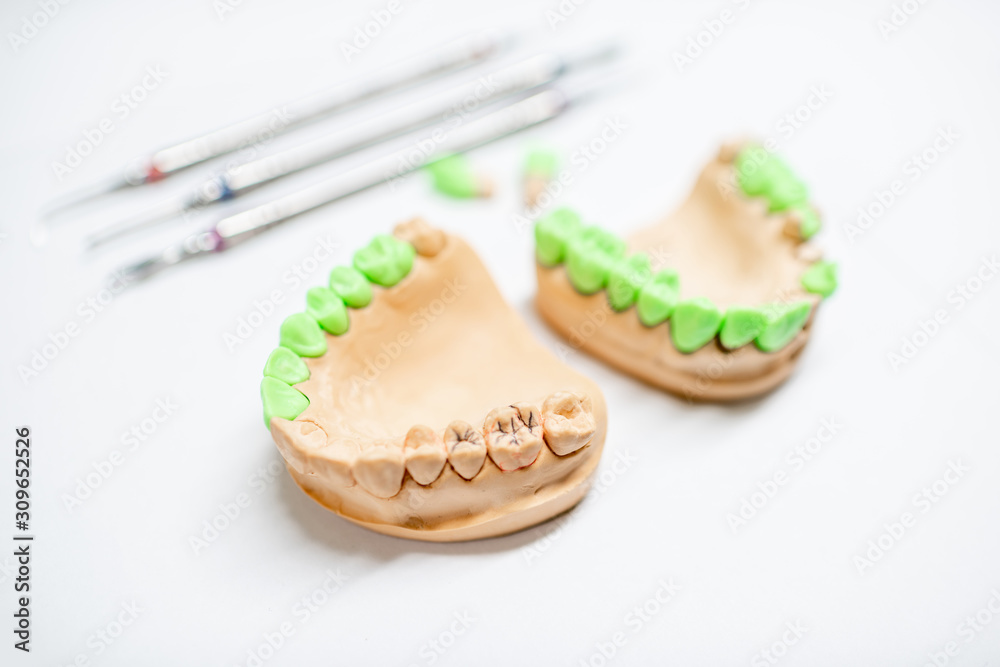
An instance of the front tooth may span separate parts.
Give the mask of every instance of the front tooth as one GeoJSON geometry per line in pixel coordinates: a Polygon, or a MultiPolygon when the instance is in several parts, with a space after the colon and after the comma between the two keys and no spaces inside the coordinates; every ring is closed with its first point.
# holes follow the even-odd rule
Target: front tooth
{"type": "Polygon", "coordinates": [[[484,465],[487,449],[482,433],[466,422],[457,420],[450,423],[445,431],[444,438],[448,459],[455,471],[466,480],[470,480],[477,475],[484,465]]]}
{"type": "Polygon", "coordinates": [[[487,416],[484,427],[489,455],[496,465],[503,471],[513,471],[530,465],[536,460],[543,443],[541,420],[537,407],[526,403],[518,403],[495,409],[487,416]]]}
{"type": "Polygon", "coordinates": [[[406,469],[417,483],[423,485],[428,485],[438,478],[444,467],[447,458],[444,443],[441,438],[429,427],[417,425],[411,428],[406,435],[404,443],[404,452],[406,469]]]}
{"type": "Polygon", "coordinates": [[[596,431],[596,423],[593,413],[592,401],[589,396],[581,396],[573,392],[561,391],[551,395],[545,400],[542,410],[542,419],[545,442],[554,453],[560,456],[565,456],[589,444],[596,431]]]}
{"type": "Polygon", "coordinates": [[[373,495],[380,498],[391,498],[401,490],[405,466],[402,448],[393,443],[373,445],[360,452],[355,460],[353,472],[355,479],[360,486],[373,495]]]}

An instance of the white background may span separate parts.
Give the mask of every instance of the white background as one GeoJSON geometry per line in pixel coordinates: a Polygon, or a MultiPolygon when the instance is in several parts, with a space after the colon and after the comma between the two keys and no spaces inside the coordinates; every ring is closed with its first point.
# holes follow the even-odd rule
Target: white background
{"type": "MultiPolygon", "coordinates": [[[[980,667],[1000,661],[1000,616],[971,636],[958,627],[1000,591],[1000,457],[996,425],[1000,278],[994,277],[959,309],[955,294],[1000,247],[996,213],[1000,55],[998,6],[989,2],[928,2],[886,39],[877,26],[894,11],[891,2],[585,2],[552,28],[549,3],[405,2],[390,24],[350,63],[339,46],[385,4],[247,0],[221,16],[210,0],[162,2],[71,2],[16,51],[9,38],[39,6],[22,0],[5,2],[2,14],[0,141],[2,327],[0,540],[13,533],[13,428],[31,425],[33,487],[32,654],[16,652],[5,629],[0,664],[241,665],[286,621],[295,631],[265,665],[342,665],[603,664],[599,649],[621,631],[624,642],[609,665],[770,665],[758,652],[781,640],[788,622],[807,629],[777,665],[922,665],[953,641],[959,652],[947,664],[980,667]],[[572,172],[573,184],[559,201],[624,234],[674,208],[720,140],[746,133],[772,138],[810,184],[827,223],[817,240],[841,266],[841,289],[824,307],[795,377],[769,397],[739,406],[691,406],[574,353],[566,361],[604,387],[611,415],[604,465],[606,485],[564,520],[504,538],[465,544],[432,545],[384,537],[350,525],[313,503],[282,473],[264,484],[251,476],[279,459],[259,416],[258,379],[283,317],[302,308],[305,290],[375,234],[416,213],[471,240],[504,291],[548,347],[558,343],[530,308],[534,284],[530,236],[514,226],[520,165],[529,138],[544,140],[570,156],[616,117],[628,127],[596,160],[572,172]],[[619,36],[628,44],[629,84],[532,133],[472,154],[476,165],[498,181],[494,200],[472,203],[443,200],[419,174],[392,194],[385,186],[318,211],[225,255],[192,263],[121,293],[91,321],[79,309],[116,267],[208,223],[211,218],[163,226],[156,233],[87,256],[79,243],[86,232],[184,189],[189,177],[104,200],[53,229],[46,245],[36,248],[28,233],[45,201],[111,173],[130,157],[283,102],[483,27],[520,27],[524,52],[619,36]],[[51,166],[106,116],[116,128],[62,181],[51,166]],[[285,298],[250,338],[230,351],[223,337],[275,289],[285,298]],[[753,517],[735,533],[726,517],[779,470],[789,478],[753,517]],[[188,541],[241,493],[253,502],[198,555],[188,541]],[[855,559],[907,510],[917,519],[878,562],[860,572],[855,559]],[[170,73],[126,119],[111,112],[112,101],[141,82],[147,65],[170,73]],[[849,240],[845,228],[897,178],[906,189],[864,233],[849,240]],[[21,380],[18,369],[71,322],[80,330],[36,377],[21,380]],[[122,435],[151,416],[159,398],[179,406],[134,452],[122,445],[122,435]],[[734,20],[681,70],[673,57],[727,8],[734,20]],[[117,449],[125,460],[73,511],[64,499],[117,449]],[[824,418],[843,425],[813,459],[797,469],[785,457],[817,433],[824,418]],[[908,362],[894,368],[889,359],[940,309],[948,319],[908,362]],[[952,461],[969,469],[926,513],[912,499],[944,474],[952,461]],[[905,170],[945,127],[959,137],[916,181],[905,170]],[[306,622],[295,606],[323,585],[329,570],[348,578],[306,622]],[[792,132],[778,124],[807,101],[814,86],[833,95],[792,132]],[[289,278],[328,236],[340,249],[302,282],[289,278]],[[96,638],[133,601],[142,612],[109,646],[96,638]],[[665,605],[650,601],[670,579],[681,588],[665,605]],[[459,637],[449,635],[456,613],[474,619],[459,637]],[[646,602],[656,612],[639,624],[627,616],[646,602]]],[[[13,614],[12,557],[0,555],[0,611],[13,614]]],[[[238,203],[244,205],[319,178],[316,171],[238,203]]],[[[323,131],[316,128],[265,146],[268,152],[323,131]]]]}

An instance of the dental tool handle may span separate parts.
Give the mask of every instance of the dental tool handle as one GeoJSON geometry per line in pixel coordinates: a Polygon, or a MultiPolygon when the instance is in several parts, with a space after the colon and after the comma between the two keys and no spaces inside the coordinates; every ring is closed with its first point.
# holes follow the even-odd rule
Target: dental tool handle
{"type": "Polygon", "coordinates": [[[250,189],[313,166],[318,165],[435,124],[440,124],[443,131],[462,123],[479,109],[504,98],[554,82],[563,70],[562,59],[552,54],[541,54],[483,76],[476,80],[395,109],[321,138],[263,158],[229,168],[222,177],[228,190],[219,193],[217,186],[206,192],[207,197],[237,196],[250,189]]]}
{"type": "Polygon", "coordinates": [[[284,105],[282,109],[269,111],[206,134],[160,150],[130,166],[125,179],[134,185],[159,180],[173,173],[236,150],[262,136],[282,133],[294,127],[404,88],[483,61],[496,53],[504,41],[494,36],[481,34],[457,40],[426,55],[398,63],[370,76],[360,77],[330,89],[284,105]]]}
{"type": "Polygon", "coordinates": [[[464,152],[556,117],[567,107],[568,99],[560,91],[552,89],[539,93],[459,127],[446,136],[433,151],[416,160],[411,159],[415,147],[408,147],[345,172],[297,192],[221,220],[213,228],[219,240],[221,250],[253,237],[298,215],[384,182],[390,185],[393,180],[401,178],[434,160],[448,154],[464,152]]]}

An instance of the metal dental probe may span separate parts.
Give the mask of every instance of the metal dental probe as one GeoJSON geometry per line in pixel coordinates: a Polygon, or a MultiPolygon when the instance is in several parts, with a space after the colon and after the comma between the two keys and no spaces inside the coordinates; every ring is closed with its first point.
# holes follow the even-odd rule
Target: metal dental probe
{"type": "Polygon", "coordinates": [[[437,123],[463,122],[459,116],[464,105],[473,99],[478,107],[552,83],[569,71],[607,59],[617,54],[617,47],[605,46],[566,57],[548,53],[534,56],[423,100],[417,101],[317,139],[267,157],[231,167],[218,176],[207,179],[196,188],[194,194],[171,199],[102,229],[87,239],[88,247],[92,249],[122,236],[183,214],[243,195],[255,188],[316,165],[322,164],[437,123]]]}
{"type": "Polygon", "coordinates": [[[464,152],[554,118],[561,114],[571,102],[579,99],[579,95],[569,95],[557,89],[548,89],[454,129],[423,162],[407,162],[414,149],[408,147],[317,183],[304,189],[220,220],[210,229],[189,236],[178,244],[167,248],[161,254],[121,269],[128,282],[142,280],[164,269],[197,256],[224,251],[308,211],[396,178],[401,178],[443,155],[464,152]]]}
{"type": "Polygon", "coordinates": [[[488,34],[478,34],[454,41],[429,53],[394,64],[370,75],[356,78],[342,84],[284,105],[281,118],[272,110],[155,152],[148,156],[134,160],[124,169],[122,175],[96,183],[59,198],[44,210],[43,215],[48,216],[57,211],[115,191],[159,181],[182,170],[234,151],[253,142],[255,138],[265,133],[278,134],[380,97],[482,62],[499,52],[509,40],[488,34]]]}

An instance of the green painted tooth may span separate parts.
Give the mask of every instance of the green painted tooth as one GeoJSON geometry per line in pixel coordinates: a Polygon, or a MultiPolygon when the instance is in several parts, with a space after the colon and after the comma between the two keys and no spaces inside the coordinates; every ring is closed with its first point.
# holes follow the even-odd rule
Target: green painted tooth
{"type": "Polygon", "coordinates": [[[782,211],[794,206],[803,205],[808,199],[808,189],[802,181],[789,171],[781,172],[773,177],[765,195],[769,202],[769,208],[770,212],[782,211]]]}
{"type": "Polygon", "coordinates": [[[811,311],[811,305],[807,300],[792,304],[775,304],[764,308],[767,315],[767,324],[762,332],[756,339],[756,346],[764,352],[774,352],[783,348],[795,337],[807,320],[811,311]]]}
{"type": "Polygon", "coordinates": [[[754,145],[746,148],[737,155],[734,162],[738,182],[743,192],[749,196],[762,196],[766,193],[774,168],[773,156],[760,146],[754,145]]]}
{"type": "Polygon", "coordinates": [[[322,287],[314,287],[307,291],[306,300],[307,306],[306,310],[307,314],[317,321],[322,328],[334,335],[341,335],[349,329],[349,320],[346,306],[338,295],[328,288],[322,287]]]}
{"type": "Polygon", "coordinates": [[[749,196],[760,196],[768,199],[770,212],[785,210],[796,205],[804,204],[808,198],[808,191],[805,185],[784,161],[759,146],[751,146],[738,153],[735,162],[737,179],[743,192],[749,196]]]}
{"type": "Polygon", "coordinates": [[[702,347],[714,338],[718,332],[723,320],[723,315],[719,310],[709,299],[702,297],[686,300],[678,303],[671,317],[670,324],[670,333],[675,347],[683,353],[691,353],[702,347]]]}
{"type": "Polygon", "coordinates": [[[579,232],[582,226],[580,217],[576,212],[566,208],[559,208],[538,220],[535,224],[534,231],[536,246],[536,256],[539,262],[547,266],[556,266],[565,260],[567,242],[579,232]]]}
{"type": "Polygon", "coordinates": [[[295,420],[310,404],[309,399],[299,391],[285,383],[273,377],[263,377],[260,387],[260,391],[263,408],[265,427],[269,429],[272,417],[277,417],[289,420],[295,420]]]}
{"type": "Polygon", "coordinates": [[[655,275],[640,288],[636,303],[638,316],[641,322],[647,326],[656,326],[670,317],[679,302],[680,281],[677,272],[671,269],[665,269],[655,275]]]}
{"type": "Polygon", "coordinates": [[[310,372],[304,361],[290,349],[279,346],[272,351],[267,360],[263,372],[264,376],[276,379],[289,385],[293,385],[308,380],[310,376],[310,372]]]}
{"type": "Polygon", "coordinates": [[[533,177],[549,178],[555,174],[558,169],[560,160],[558,153],[554,150],[543,147],[535,147],[529,151],[525,161],[524,172],[526,176],[533,177]]]}
{"type": "Polygon", "coordinates": [[[825,298],[833,294],[838,285],[837,274],[837,267],[836,263],[828,261],[820,261],[811,265],[803,274],[801,278],[801,285],[809,292],[821,295],[825,298]]]}
{"type": "Polygon", "coordinates": [[[615,235],[595,225],[584,229],[568,243],[566,253],[566,268],[570,281],[578,291],[584,294],[593,294],[606,286],[610,271],[615,262],[624,255],[626,247],[624,241],[615,235]]]}
{"type": "Polygon", "coordinates": [[[284,320],[280,327],[280,345],[289,349],[300,356],[309,357],[315,357],[320,356],[326,352],[327,346],[324,333],[315,319],[306,313],[295,313],[284,320]]]}
{"type": "Polygon", "coordinates": [[[719,335],[721,344],[728,349],[736,349],[751,342],[763,331],[767,324],[767,316],[765,311],[760,308],[735,306],[727,309],[719,335]]]}
{"type": "Polygon", "coordinates": [[[616,262],[611,268],[608,279],[607,290],[609,302],[615,311],[623,311],[634,304],[641,288],[652,276],[650,261],[647,255],[643,253],[637,253],[616,262]]]}
{"type": "Polygon", "coordinates": [[[816,234],[821,228],[822,224],[819,215],[813,207],[805,205],[795,206],[796,213],[798,213],[801,221],[799,230],[800,236],[803,240],[807,240],[816,234]]]}
{"type": "Polygon", "coordinates": [[[365,247],[358,250],[353,257],[353,266],[372,282],[385,287],[390,287],[400,282],[410,271],[414,262],[415,251],[414,247],[406,242],[386,234],[381,234],[374,237],[372,241],[365,247]]]}
{"type": "Polygon", "coordinates": [[[331,271],[329,282],[330,289],[341,298],[346,305],[352,308],[363,308],[371,302],[373,296],[371,286],[363,274],[353,267],[347,266],[338,266],[331,271]]]}

